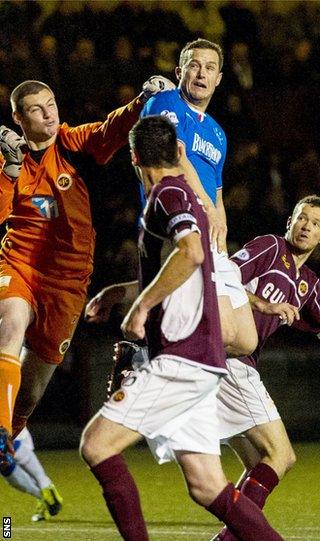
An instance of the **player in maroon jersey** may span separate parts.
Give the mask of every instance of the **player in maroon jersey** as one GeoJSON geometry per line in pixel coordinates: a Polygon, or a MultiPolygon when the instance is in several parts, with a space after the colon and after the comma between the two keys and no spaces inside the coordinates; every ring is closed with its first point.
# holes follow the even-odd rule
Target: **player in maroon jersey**
{"type": "MultiPolygon", "coordinates": [[[[279,481],[295,462],[295,456],[283,423],[273,402],[265,388],[257,370],[258,357],[266,339],[285,323],[316,334],[320,333],[320,279],[304,264],[320,242],[320,196],[312,195],[304,198],[298,202],[289,221],[285,237],[270,235],[258,237],[248,243],[232,257],[241,272],[242,281],[246,286],[254,313],[259,339],[258,347],[252,355],[238,359],[227,359],[228,375],[222,382],[218,395],[218,409],[221,427],[221,437],[226,439],[240,457],[246,469],[238,485],[242,493],[246,495],[262,508],[267,497],[279,481]]],[[[234,541],[238,539],[225,527],[213,540],[234,541]]]]}
{"type": "Polygon", "coordinates": [[[122,329],[127,339],[147,339],[150,359],[130,373],[122,382],[120,389],[114,393],[84,430],[80,447],[82,456],[101,485],[106,503],[123,538],[128,541],[147,541],[148,535],[141,511],[137,490],[121,455],[123,450],[145,436],[152,452],[159,463],[174,460],[180,464],[191,497],[211,513],[225,521],[240,540],[247,541],[283,539],[269,525],[259,508],[227,482],[220,463],[219,438],[216,410],[216,396],[221,378],[226,372],[212,255],[206,214],[201,203],[186,182],[179,164],[179,157],[182,151],[178,144],[174,126],[164,117],[152,116],[140,120],[131,131],[129,137],[133,163],[148,195],[139,242],[140,264],[140,293],[122,323],[122,329]],[[172,241],[175,246],[161,267],[161,251],[164,243],[172,241]]]}

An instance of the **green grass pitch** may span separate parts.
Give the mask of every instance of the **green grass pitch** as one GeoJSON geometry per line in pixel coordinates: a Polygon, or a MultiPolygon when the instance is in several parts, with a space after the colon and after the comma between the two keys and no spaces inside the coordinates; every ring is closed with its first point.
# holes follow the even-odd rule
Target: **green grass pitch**
{"type": "MultiPolygon", "coordinates": [[[[0,520],[4,516],[12,516],[12,541],[116,541],[120,538],[106,509],[97,483],[79,458],[76,449],[63,451],[39,451],[38,455],[46,469],[64,497],[64,506],[60,514],[48,522],[32,523],[30,518],[35,506],[35,499],[8,487],[4,480],[0,479],[0,520]]],[[[150,541],[206,541],[219,530],[219,522],[204,510],[191,501],[187,495],[181,474],[175,463],[159,466],[155,463],[147,448],[140,446],[126,452],[127,461],[140,489],[142,503],[150,534],[150,541]]],[[[270,498],[265,509],[266,514],[272,524],[282,535],[286,541],[320,540],[320,521],[319,517],[320,501],[319,487],[320,471],[320,443],[303,443],[294,445],[298,460],[296,466],[286,477],[270,498]]],[[[223,448],[223,462],[228,478],[235,480],[240,472],[240,467],[236,459],[228,449],[223,448]]]]}

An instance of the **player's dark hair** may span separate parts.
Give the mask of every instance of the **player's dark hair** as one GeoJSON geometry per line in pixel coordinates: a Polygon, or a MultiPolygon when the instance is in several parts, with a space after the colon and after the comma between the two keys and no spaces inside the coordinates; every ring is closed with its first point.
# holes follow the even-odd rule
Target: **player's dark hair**
{"type": "Polygon", "coordinates": [[[178,164],[177,139],[176,131],[173,123],[163,116],[158,116],[154,115],[140,119],[133,127],[129,133],[129,140],[130,148],[137,153],[139,160],[139,165],[149,167],[173,167],[178,164]]]}
{"type": "Polygon", "coordinates": [[[12,110],[13,112],[17,111],[22,114],[23,110],[23,98],[28,95],[32,94],[36,94],[45,89],[49,90],[53,95],[54,95],[50,87],[46,84],[40,81],[34,80],[26,80],[15,87],[11,94],[10,99],[12,110]]]}
{"type": "Polygon", "coordinates": [[[320,196],[316,195],[318,194],[313,194],[311,195],[305,196],[305,197],[298,201],[293,210],[292,216],[293,215],[298,211],[298,209],[301,205],[308,204],[312,206],[320,207],[320,196]]]}
{"type": "Polygon", "coordinates": [[[202,38],[198,38],[198,39],[187,43],[181,51],[179,61],[179,67],[182,67],[185,63],[187,59],[187,51],[195,49],[211,49],[217,52],[219,59],[219,69],[221,72],[223,65],[224,57],[222,49],[220,45],[218,44],[202,38]]]}

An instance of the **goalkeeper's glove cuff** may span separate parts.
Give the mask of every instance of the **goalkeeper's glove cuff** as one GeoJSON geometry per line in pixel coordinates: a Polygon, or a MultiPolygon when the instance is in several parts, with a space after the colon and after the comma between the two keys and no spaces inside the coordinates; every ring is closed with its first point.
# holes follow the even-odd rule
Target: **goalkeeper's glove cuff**
{"type": "Polygon", "coordinates": [[[26,145],[24,138],[19,136],[17,133],[10,129],[5,126],[0,126],[0,149],[5,161],[2,168],[5,174],[14,182],[19,176],[23,160],[23,153],[21,148],[26,145]]]}
{"type": "Polygon", "coordinates": [[[176,88],[175,84],[167,78],[160,75],[154,75],[149,78],[143,85],[141,94],[139,96],[140,100],[144,103],[152,96],[160,92],[171,90],[176,88]]]}

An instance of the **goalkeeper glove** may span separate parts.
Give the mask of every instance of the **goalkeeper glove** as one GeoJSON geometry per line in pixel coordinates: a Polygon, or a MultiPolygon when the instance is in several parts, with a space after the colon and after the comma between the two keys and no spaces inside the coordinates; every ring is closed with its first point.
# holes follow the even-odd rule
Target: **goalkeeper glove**
{"type": "Polygon", "coordinates": [[[23,153],[21,149],[22,146],[26,145],[24,138],[19,136],[17,133],[3,125],[0,128],[0,149],[5,161],[2,168],[8,177],[14,182],[18,177],[21,169],[23,158],[23,153]]]}
{"type": "Polygon", "coordinates": [[[175,84],[165,77],[158,75],[154,75],[149,78],[142,86],[142,93],[140,94],[140,98],[144,104],[151,96],[152,96],[160,92],[171,90],[176,88],[175,84]]]}

